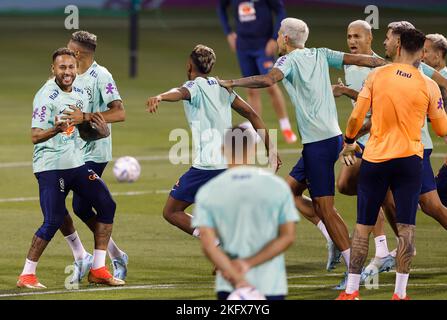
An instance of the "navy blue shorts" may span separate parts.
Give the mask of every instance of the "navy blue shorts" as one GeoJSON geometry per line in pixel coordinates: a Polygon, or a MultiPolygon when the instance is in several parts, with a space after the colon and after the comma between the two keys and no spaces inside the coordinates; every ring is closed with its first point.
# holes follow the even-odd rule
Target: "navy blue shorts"
{"type": "Polygon", "coordinates": [[[270,57],[265,55],[265,48],[257,50],[237,50],[237,55],[242,75],[245,77],[256,75],[262,75],[266,74],[273,68],[274,64],[274,57],[270,57]]]}
{"type": "Polygon", "coordinates": [[[98,175],[84,165],[77,168],[62,170],[55,170],[40,172],[35,174],[39,185],[40,205],[44,216],[44,222],[35,235],[45,240],[50,241],[63,222],[64,217],[67,212],[65,205],[65,199],[71,189],[94,206],[98,214],[98,221],[104,223],[109,224],[113,223],[116,205],[107,187],[98,175]]]}
{"type": "Polygon", "coordinates": [[[446,205],[447,207],[447,165],[443,163],[443,165],[440,169],[436,178],[437,191],[441,201],[445,207],[446,205]]]}
{"type": "MultiPolygon", "coordinates": [[[[362,155],[364,154],[357,152],[356,151],[355,155],[357,158],[362,159],[362,155]]],[[[365,146],[362,144],[358,142],[357,143],[364,153],[365,146]]]]}
{"type": "MultiPolygon", "coordinates": [[[[220,300],[227,300],[227,299],[230,294],[229,292],[222,291],[218,291],[220,292],[217,292],[217,299],[220,300]]],[[[285,300],[285,295],[278,295],[274,296],[266,296],[266,299],[269,300],[285,300]]]]}
{"type": "Polygon", "coordinates": [[[423,168],[422,184],[421,191],[421,195],[423,194],[437,189],[436,181],[434,175],[430,160],[430,156],[432,152],[432,149],[424,149],[423,168]]]}
{"type": "Polygon", "coordinates": [[[191,203],[194,203],[196,194],[200,188],[206,183],[221,173],[225,171],[225,169],[219,170],[207,170],[199,169],[191,167],[186,173],[182,175],[175,185],[173,187],[170,194],[174,199],[191,203]]]}
{"type": "Polygon", "coordinates": [[[299,182],[307,184],[311,198],[326,196],[335,196],[335,178],[334,167],[337,160],[342,149],[343,143],[342,135],[339,136],[316,142],[304,144],[303,147],[302,156],[289,174],[292,177],[299,182]]]}
{"type": "Polygon", "coordinates": [[[421,190],[423,166],[423,161],[420,157],[416,156],[395,159],[379,163],[374,163],[363,160],[360,167],[359,179],[357,193],[357,223],[363,225],[374,226],[376,222],[379,210],[385,198],[388,189],[390,188],[393,195],[396,207],[396,219],[397,223],[415,225],[416,213],[418,206],[419,197],[421,190]]]}
{"type": "MultiPolygon", "coordinates": [[[[86,222],[92,218],[97,214],[93,211],[93,207],[91,203],[87,200],[83,198],[76,193],[74,193],[73,196],[72,205],[74,213],[83,221],[86,222]]],[[[91,161],[85,163],[87,168],[92,170],[100,177],[101,177],[108,163],[109,162],[102,163],[98,163],[91,161]]]]}

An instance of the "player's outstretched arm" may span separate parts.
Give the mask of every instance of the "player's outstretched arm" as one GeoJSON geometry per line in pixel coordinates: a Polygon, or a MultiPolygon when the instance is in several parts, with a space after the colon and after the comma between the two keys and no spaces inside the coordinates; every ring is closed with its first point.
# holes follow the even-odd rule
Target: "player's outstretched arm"
{"type": "Polygon", "coordinates": [[[387,64],[388,62],[382,58],[368,55],[359,54],[355,54],[345,53],[343,57],[343,64],[346,65],[355,65],[368,67],[373,68],[383,66],[387,64]]]}
{"type": "MultiPolygon", "coordinates": [[[[283,252],[292,245],[295,239],[295,222],[287,222],[279,226],[279,233],[278,237],[266,244],[258,253],[251,257],[245,259],[241,259],[242,265],[246,265],[248,269],[250,269],[271,259],[275,257],[283,252]]],[[[238,264],[237,259],[234,263],[238,264]]]]}
{"type": "Polygon", "coordinates": [[[189,90],[184,87],[180,87],[178,88],[174,88],[164,93],[148,98],[146,111],[150,112],[151,113],[155,113],[158,107],[159,103],[163,101],[174,102],[182,100],[190,100],[191,96],[189,90]]]}
{"type": "Polygon", "coordinates": [[[440,87],[445,89],[446,91],[447,89],[447,79],[442,76],[438,71],[434,70],[432,77],[432,81],[433,79],[440,87]]]}
{"type": "Polygon", "coordinates": [[[235,87],[258,88],[262,88],[269,87],[282,80],[284,77],[283,73],[277,68],[273,68],[268,74],[264,75],[253,76],[249,77],[231,80],[225,80],[217,79],[220,85],[228,89],[231,89],[235,87]]]}
{"type": "Polygon", "coordinates": [[[279,169],[282,164],[281,160],[277,152],[276,147],[270,139],[268,134],[268,130],[265,125],[264,121],[262,119],[250,105],[237,95],[232,104],[232,108],[239,114],[248,120],[249,120],[253,127],[261,137],[263,139],[267,152],[269,156],[270,163],[274,166],[275,172],[279,169]]]}
{"type": "Polygon", "coordinates": [[[228,281],[236,288],[250,285],[244,280],[244,272],[241,272],[234,267],[229,258],[221,249],[220,247],[215,245],[217,239],[215,229],[208,227],[200,227],[200,240],[202,245],[202,249],[205,254],[209,259],[217,268],[228,281]]]}
{"type": "Polygon", "coordinates": [[[59,133],[64,131],[68,129],[68,128],[71,124],[67,121],[57,121],[57,119],[55,119],[55,123],[54,127],[47,129],[35,128],[35,127],[31,129],[31,135],[32,143],[35,144],[41,143],[46,141],[52,138],[58,134],[59,133]]]}

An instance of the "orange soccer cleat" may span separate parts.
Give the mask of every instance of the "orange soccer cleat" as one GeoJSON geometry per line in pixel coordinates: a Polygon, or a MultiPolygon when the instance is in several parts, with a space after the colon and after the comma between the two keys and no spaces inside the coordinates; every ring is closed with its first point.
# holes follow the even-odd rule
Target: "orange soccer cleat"
{"type": "Polygon", "coordinates": [[[104,284],[110,286],[121,286],[125,284],[125,282],[112,276],[112,275],[109,271],[106,266],[96,269],[91,269],[89,273],[88,278],[89,283],[102,284],[104,284]]]}
{"type": "Polygon", "coordinates": [[[290,129],[286,129],[282,130],[282,133],[286,142],[290,144],[296,142],[297,140],[297,138],[293,131],[290,129]]]}
{"type": "Polygon", "coordinates": [[[404,297],[406,298],[401,298],[395,293],[394,293],[391,299],[392,300],[409,300],[411,299],[407,296],[404,297]]]}
{"type": "Polygon", "coordinates": [[[45,289],[47,287],[40,283],[36,275],[34,274],[26,274],[24,275],[20,275],[16,284],[18,288],[41,289],[45,289]]]}
{"type": "Polygon", "coordinates": [[[356,291],[350,294],[346,293],[346,291],[344,291],[340,293],[340,295],[335,299],[338,300],[360,300],[359,291],[356,291]]]}

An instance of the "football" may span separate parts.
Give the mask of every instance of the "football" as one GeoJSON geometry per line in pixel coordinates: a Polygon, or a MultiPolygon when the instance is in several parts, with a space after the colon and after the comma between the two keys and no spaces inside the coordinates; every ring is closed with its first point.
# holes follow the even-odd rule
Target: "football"
{"type": "Polygon", "coordinates": [[[241,287],[243,288],[239,288],[234,291],[228,296],[227,300],[266,300],[266,297],[255,288],[253,287],[241,287]]]}
{"type": "Polygon", "coordinates": [[[117,159],[114,165],[113,169],[113,173],[118,182],[135,182],[139,177],[141,172],[141,168],[139,162],[133,157],[129,156],[125,156],[117,159]]]}

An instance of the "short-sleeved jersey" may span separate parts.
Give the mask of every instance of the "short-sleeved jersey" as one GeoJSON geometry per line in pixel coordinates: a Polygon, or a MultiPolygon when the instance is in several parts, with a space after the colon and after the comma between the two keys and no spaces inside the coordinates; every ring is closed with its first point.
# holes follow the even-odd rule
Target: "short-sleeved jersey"
{"type": "MultiPolygon", "coordinates": [[[[351,89],[356,90],[354,91],[360,92],[368,75],[375,68],[364,67],[353,65],[344,65],[345,79],[345,85],[351,89]]],[[[369,133],[359,138],[357,141],[358,142],[365,146],[369,138],[369,133]]],[[[364,124],[368,121],[371,115],[369,111],[365,119],[364,124]]],[[[351,99],[351,102],[354,108],[356,100],[351,99]]],[[[373,53],[373,56],[379,57],[377,54],[373,53]]]]}
{"type": "Polygon", "coordinates": [[[416,155],[423,158],[423,145],[421,141],[421,132],[427,113],[430,119],[435,119],[446,117],[439,88],[435,82],[421,73],[417,68],[406,64],[395,63],[378,68],[369,75],[362,90],[359,94],[359,98],[367,99],[373,102],[368,106],[364,103],[359,103],[359,99],[352,116],[357,116],[371,107],[372,111],[372,119],[371,136],[364,151],[363,158],[371,162],[382,162],[397,158],[401,158],[416,155]]]}
{"type": "MultiPolygon", "coordinates": [[[[116,100],[122,100],[114,80],[110,72],[104,67],[97,64],[97,62],[93,62],[89,69],[84,73],[76,77],[74,84],[75,85],[82,88],[87,92],[89,99],[89,104],[87,112],[103,112],[108,110],[108,104],[116,100]]],[[[84,143],[83,149],[84,157],[84,161],[91,161],[99,163],[107,162],[112,160],[112,137],[110,133],[108,137],[101,139],[84,143]]],[[[107,124],[111,133],[111,124],[107,124]]]]}
{"type": "MultiPolygon", "coordinates": [[[[75,106],[83,110],[88,106],[88,97],[84,89],[73,85],[70,93],[62,91],[56,83],[54,77],[46,82],[42,88],[36,94],[33,101],[32,128],[49,129],[54,126],[56,116],[62,116],[65,110],[70,110],[68,106],[75,106]]],[[[59,170],[75,168],[84,164],[81,150],[80,150],[78,134],[76,127],[72,126],[64,132],[58,134],[49,140],[34,145],[33,160],[33,171],[34,173],[52,170],[59,170]]]]}
{"type": "MultiPolygon", "coordinates": [[[[196,197],[196,205],[192,221],[192,227],[209,227],[215,229],[220,241],[222,250],[232,259],[250,257],[256,254],[268,243],[279,236],[279,225],[291,222],[297,222],[299,218],[290,189],[283,179],[260,168],[242,166],[229,169],[206,184],[200,189],[196,197]]],[[[287,295],[287,284],[284,253],[251,269],[246,275],[246,280],[265,295],[287,295]]],[[[216,291],[234,291],[231,285],[219,273],[216,278],[216,291]]]]}
{"type": "Polygon", "coordinates": [[[320,141],[340,135],[341,133],[338,122],[337,111],[332,89],[329,73],[329,66],[341,69],[343,65],[343,59],[344,53],[324,48],[307,48],[303,49],[296,49],[288,54],[283,56],[278,59],[274,67],[280,70],[284,76],[283,83],[295,108],[299,131],[301,138],[303,144],[320,141]]]}
{"type": "Polygon", "coordinates": [[[444,68],[439,71],[439,72],[443,77],[447,79],[447,67],[444,67],[444,68]]]}
{"type": "MultiPolygon", "coordinates": [[[[424,149],[433,149],[433,144],[428,128],[428,124],[427,117],[424,122],[424,125],[421,132],[421,141],[424,146],[424,149]]],[[[435,70],[431,67],[424,63],[420,63],[419,70],[425,75],[431,79],[435,70]]]]}
{"type": "Polygon", "coordinates": [[[215,78],[211,77],[206,78],[198,77],[191,81],[188,81],[182,86],[190,92],[190,100],[184,100],[184,108],[188,123],[192,131],[193,143],[193,167],[200,169],[209,170],[225,169],[227,165],[221,151],[225,130],[231,128],[232,122],[231,105],[236,97],[236,93],[230,93],[224,88],[220,86],[215,78]]]}

